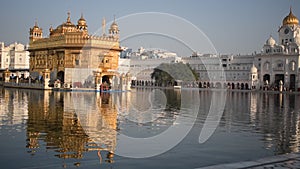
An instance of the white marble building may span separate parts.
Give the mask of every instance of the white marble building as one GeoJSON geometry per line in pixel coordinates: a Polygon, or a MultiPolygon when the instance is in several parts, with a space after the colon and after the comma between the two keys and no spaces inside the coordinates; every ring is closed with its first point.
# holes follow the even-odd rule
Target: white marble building
{"type": "MultiPolygon", "coordinates": [[[[11,73],[11,76],[17,76],[21,77],[21,76],[25,77],[25,78],[29,76],[29,53],[27,50],[27,46],[16,42],[11,44],[7,46],[5,46],[4,42],[0,42],[0,71],[4,71],[5,69],[9,69],[11,73]]],[[[2,77],[2,73],[0,73],[0,77],[2,77]]]]}
{"type": "Polygon", "coordinates": [[[199,87],[202,88],[212,87],[217,88],[242,89],[251,89],[259,87],[258,80],[258,71],[255,65],[255,55],[220,55],[206,54],[202,55],[194,54],[190,57],[182,58],[183,63],[188,63],[199,75],[199,87]]]}
{"type": "Polygon", "coordinates": [[[29,69],[29,53],[26,46],[20,43],[18,43],[16,42],[7,46],[4,45],[4,42],[1,42],[0,45],[0,69],[7,69],[5,68],[14,69],[29,69]]]}
{"type": "Polygon", "coordinates": [[[278,31],[279,37],[279,42],[277,43],[272,36],[267,40],[265,44],[261,53],[256,56],[260,63],[259,66],[259,74],[260,78],[259,80],[261,85],[265,85],[271,88],[278,88],[280,83],[283,84],[284,89],[293,90],[299,90],[300,86],[299,82],[300,76],[299,72],[300,64],[300,30],[299,21],[297,17],[293,14],[290,8],[290,13],[284,18],[280,27],[278,31]]]}
{"type": "MultiPolygon", "coordinates": [[[[125,64],[132,73],[133,80],[143,81],[147,81],[151,80],[150,74],[152,73],[153,69],[161,63],[169,63],[180,62],[187,63],[199,74],[199,80],[196,84],[201,88],[217,88],[240,89],[261,89],[265,88],[275,90],[279,90],[280,84],[284,90],[300,90],[300,28],[298,18],[291,12],[283,19],[282,24],[278,31],[279,35],[279,43],[276,43],[275,39],[271,36],[270,37],[263,46],[261,53],[249,55],[227,55],[201,54],[195,53],[189,57],[183,57],[179,59],[176,57],[168,57],[165,60],[163,57],[147,59],[129,59],[129,63],[119,65],[119,71],[125,64]],[[132,72],[138,72],[138,74],[132,72]]],[[[144,48],[141,52],[145,52],[144,48]]]]}
{"type": "Polygon", "coordinates": [[[10,62],[10,58],[9,54],[10,48],[9,46],[5,46],[3,42],[1,42],[0,45],[1,45],[0,48],[0,69],[4,69],[9,67],[10,62]]]}
{"type": "Polygon", "coordinates": [[[153,72],[154,68],[158,66],[162,63],[173,63],[178,62],[181,60],[177,55],[177,54],[172,52],[164,51],[153,49],[145,49],[143,47],[139,48],[137,52],[132,52],[131,48],[129,53],[126,53],[126,57],[121,57],[119,60],[119,65],[118,70],[119,74],[123,75],[130,74],[132,80],[151,81],[152,81],[151,76],[152,71],[153,72]]]}
{"type": "Polygon", "coordinates": [[[19,43],[15,43],[13,46],[12,50],[10,50],[10,63],[9,68],[12,69],[29,69],[29,52],[27,51],[27,47],[24,45],[19,43]]]}

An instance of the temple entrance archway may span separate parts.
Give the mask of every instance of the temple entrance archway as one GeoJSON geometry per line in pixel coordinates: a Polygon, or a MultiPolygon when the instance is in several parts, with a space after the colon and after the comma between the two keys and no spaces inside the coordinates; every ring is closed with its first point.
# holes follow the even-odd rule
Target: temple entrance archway
{"type": "Polygon", "coordinates": [[[249,90],[249,86],[248,83],[245,83],[245,89],[248,90],[249,90]]]}
{"type": "Polygon", "coordinates": [[[290,87],[289,85],[290,90],[291,90],[295,91],[296,79],[296,75],[295,74],[291,74],[290,77],[290,87]]]}
{"type": "Polygon", "coordinates": [[[275,86],[278,87],[279,87],[279,84],[281,80],[284,84],[285,80],[284,82],[284,74],[276,74],[275,77],[275,79],[274,83],[275,81],[275,86]]]}
{"type": "Polygon", "coordinates": [[[64,82],[64,71],[59,71],[57,74],[57,79],[59,79],[63,84],[64,82]]]}
{"type": "Polygon", "coordinates": [[[263,77],[263,81],[265,84],[267,80],[269,84],[270,82],[270,75],[269,74],[265,74],[263,77]]]}

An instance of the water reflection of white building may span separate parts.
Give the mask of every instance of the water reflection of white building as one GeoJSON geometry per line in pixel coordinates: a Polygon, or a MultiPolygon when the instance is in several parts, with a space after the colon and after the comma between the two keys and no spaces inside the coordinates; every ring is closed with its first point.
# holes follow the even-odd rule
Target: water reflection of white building
{"type": "Polygon", "coordinates": [[[249,98],[250,108],[250,112],[249,117],[251,126],[256,132],[261,133],[263,137],[262,140],[264,143],[266,148],[273,149],[276,154],[279,154],[293,152],[299,152],[299,144],[300,132],[299,127],[300,123],[299,110],[300,108],[298,103],[297,105],[297,100],[299,99],[299,95],[289,94],[283,94],[251,93],[249,98]]]}
{"type": "Polygon", "coordinates": [[[11,126],[24,124],[28,115],[28,96],[21,91],[15,90],[2,90],[0,93],[0,126],[4,125],[8,125],[11,126]]]}

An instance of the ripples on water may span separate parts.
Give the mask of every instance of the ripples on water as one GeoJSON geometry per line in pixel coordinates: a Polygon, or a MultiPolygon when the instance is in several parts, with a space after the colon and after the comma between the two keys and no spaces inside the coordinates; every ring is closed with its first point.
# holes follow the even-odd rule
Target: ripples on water
{"type": "Polygon", "coordinates": [[[254,159],[265,156],[294,152],[298,152],[300,144],[299,117],[299,104],[295,101],[299,100],[299,94],[278,94],[266,93],[226,92],[226,104],[215,132],[205,143],[199,144],[198,138],[212,105],[211,101],[214,92],[208,91],[186,90],[179,91],[169,90],[158,90],[140,89],[125,93],[106,93],[52,92],[28,90],[8,89],[1,88],[0,97],[0,113],[1,163],[6,168],[55,168],[81,166],[85,168],[107,167],[122,168],[151,168],[159,166],[166,168],[192,168],[220,163],[254,159]],[[158,156],[139,160],[121,157],[114,154],[120,133],[137,138],[145,138],[155,136],[167,130],[174,125],[179,117],[183,117],[185,125],[193,125],[192,129],[186,138],[177,146],[168,152],[158,156]],[[194,117],[191,109],[197,110],[198,114],[194,125],[192,122],[194,117]],[[19,163],[11,163],[12,160],[19,163]]]}

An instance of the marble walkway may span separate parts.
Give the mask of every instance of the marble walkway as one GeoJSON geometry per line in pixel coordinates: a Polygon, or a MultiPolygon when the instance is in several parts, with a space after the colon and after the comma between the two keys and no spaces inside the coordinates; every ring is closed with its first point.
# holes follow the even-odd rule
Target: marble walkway
{"type": "Polygon", "coordinates": [[[300,153],[292,153],[294,154],[277,155],[279,156],[268,157],[252,161],[248,161],[233,163],[223,164],[204,167],[200,168],[202,169],[300,169],[300,153]]]}

